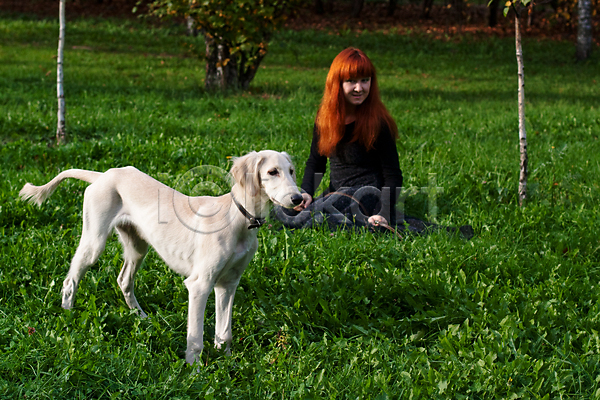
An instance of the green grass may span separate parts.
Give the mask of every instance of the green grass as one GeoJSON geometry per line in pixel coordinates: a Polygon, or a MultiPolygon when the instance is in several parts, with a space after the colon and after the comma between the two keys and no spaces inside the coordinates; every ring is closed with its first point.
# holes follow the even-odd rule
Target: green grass
{"type": "MultiPolygon", "coordinates": [[[[506,399],[598,398],[600,394],[600,255],[598,199],[600,169],[598,55],[586,63],[573,63],[574,45],[564,42],[528,40],[524,41],[530,169],[529,199],[525,208],[517,207],[518,147],[514,43],[511,39],[461,37],[440,42],[421,35],[403,36],[373,32],[282,32],[274,37],[268,54],[249,91],[216,96],[203,92],[203,64],[194,57],[203,43],[183,36],[181,27],[148,28],[136,22],[96,20],[68,21],[65,84],[69,144],[51,147],[56,126],[55,65],[57,22],[5,16],[0,17],[0,166],[0,398],[155,398],[506,399]],[[294,231],[261,228],[258,251],[242,279],[235,301],[233,356],[229,358],[210,347],[215,324],[213,299],[207,307],[205,365],[196,375],[184,363],[187,293],[181,279],[151,251],[136,282],[138,299],[151,318],[141,320],[127,308],[115,279],[121,266],[119,243],[111,237],[101,260],[84,276],[73,311],[60,309],[60,289],[81,230],[82,182],[65,182],[41,209],[16,200],[23,183],[43,184],[61,170],[72,167],[100,170],[131,164],[172,186],[193,166],[212,165],[229,170],[231,157],[266,148],[290,152],[302,176],[314,119],[329,64],[338,51],[350,45],[365,49],[378,68],[383,99],[400,126],[399,153],[406,187],[426,187],[431,173],[444,191],[438,198],[438,222],[447,225],[473,224],[478,235],[469,242],[441,233],[399,240],[392,236],[318,230],[294,231]]],[[[422,193],[406,198],[405,213],[428,219],[428,198],[422,193]]]]}

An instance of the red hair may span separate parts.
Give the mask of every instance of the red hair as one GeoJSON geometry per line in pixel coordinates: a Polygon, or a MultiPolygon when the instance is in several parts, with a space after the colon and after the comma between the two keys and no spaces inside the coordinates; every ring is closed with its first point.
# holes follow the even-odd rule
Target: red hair
{"type": "Polygon", "coordinates": [[[372,149],[380,131],[382,123],[387,124],[394,139],[397,137],[397,125],[381,101],[378,87],[375,67],[365,53],[355,48],[347,48],[338,54],[333,61],[328,74],[323,98],[316,119],[316,124],[319,135],[319,154],[330,156],[345,133],[346,102],[342,88],[342,83],[346,80],[367,77],[371,78],[370,93],[363,103],[356,108],[356,121],[352,141],[357,141],[368,150],[372,149]]]}

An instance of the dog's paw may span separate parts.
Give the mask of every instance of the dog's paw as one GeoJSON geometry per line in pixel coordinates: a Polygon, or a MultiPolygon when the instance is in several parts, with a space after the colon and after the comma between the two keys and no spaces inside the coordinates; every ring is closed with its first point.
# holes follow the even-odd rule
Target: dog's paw
{"type": "Polygon", "coordinates": [[[198,353],[186,351],[186,361],[189,365],[193,366],[195,364],[198,366],[200,366],[200,359],[201,353],[198,353]]]}
{"type": "Polygon", "coordinates": [[[73,280],[69,278],[66,278],[63,284],[62,295],[62,308],[68,310],[73,307],[76,288],[75,284],[73,280]]]}

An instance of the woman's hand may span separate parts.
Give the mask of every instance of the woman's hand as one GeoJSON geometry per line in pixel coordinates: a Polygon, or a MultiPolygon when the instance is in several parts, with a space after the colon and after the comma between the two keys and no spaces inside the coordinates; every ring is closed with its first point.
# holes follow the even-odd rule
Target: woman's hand
{"type": "Polygon", "coordinates": [[[383,217],[379,215],[373,215],[368,218],[368,223],[377,226],[388,226],[388,224],[387,220],[383,217]]]}
{"type": "Polygon", "coordinates": [[[303,210],[311,204],[313,200],[312,196],[307,193],[302,193],[303,201],[297,206],[293,208],[296,211],[301,211],[303,210]]]}

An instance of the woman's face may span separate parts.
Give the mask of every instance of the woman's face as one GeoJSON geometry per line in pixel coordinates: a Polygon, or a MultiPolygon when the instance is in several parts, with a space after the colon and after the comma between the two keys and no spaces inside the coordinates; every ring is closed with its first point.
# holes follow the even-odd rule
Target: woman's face
{"type": "Polygon", "coordinates": [[[342,83],[342,87],[346,103],[353,106],[357,106],[363,103],[368,96],[370,91],[371,83],[371,77],[361,77],[345,80],[342,83]]]}

